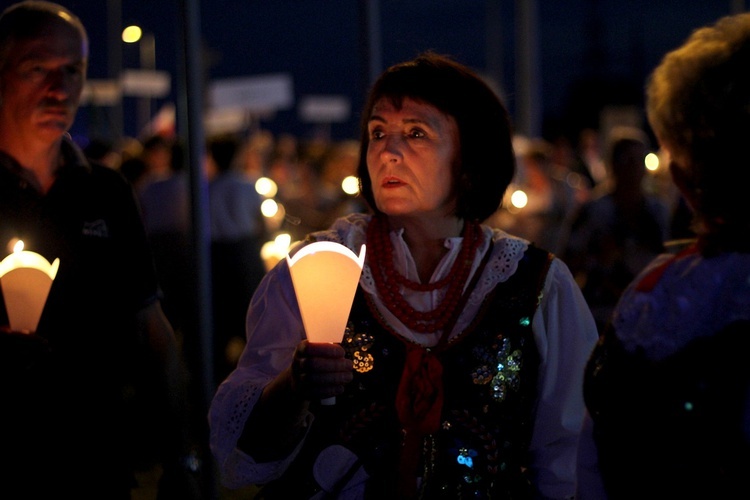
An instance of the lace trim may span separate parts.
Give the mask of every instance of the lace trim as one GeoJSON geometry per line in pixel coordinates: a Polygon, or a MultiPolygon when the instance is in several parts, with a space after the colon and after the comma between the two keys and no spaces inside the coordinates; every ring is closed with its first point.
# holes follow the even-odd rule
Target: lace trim
{"type": "MultiPolygon", "coordinates": [[[[519,263],[529,246],[529,242],[521,238],[509,235],[501,230],[484,227],[485,235],[492,237],[494,243],[492,255],[486,266],[483,274],[469,299],[469,303],[480,304],[488,293],[499,283],[506,281],[515,274],[519,263]]],[[[487,248],[485,244],[483,251],[487,248]]]]}
{"type": "MultiPolygon", "coordinates": [[[[489,292],[499,283],[506,281],[516,272],[518,265],[529,245],[529,241],[510,235],[504,231],[486,226],[482,226],[485,241],[478,253],[472,273],[476,270],[481,257],[489,245],[489,237],[493,240],[492,254],[455,327],[453,332],[463,331],[474,316],[489,292]]],[[[322,240],[335,241],[345,245],[357,253],[361,245],[366,240],[366,229],[370,219],[370,215],[362,214],[353,214],[345,218],[339,219],[329,230],[318,232],[313,235],[314,240],[322,240]]],[[[371,270],[366,263],[360,280],[360,284],[364,291],[376,298],[375,302],[382,312],[383,307],[379,299],[371,270]]],[[[383,312],[389,322],[394,321],[400,326],[399,331],[405,328],[390,314],[383,312]]]]}
{"type": "Polygon", "coordinates": [[[312,233],[309,237],[314,241],[333,241],[342,244],[346,246],[358,254],[361,246],[366,241],[366,229],[371,216],[366,214],[356,213],[340,219],[336,220],[329,229],[312,233]]]}
{"type": "MultiPolygon", "coordinates": [[[[651,292],[637,292],[632,284],[626,291],[612,317],[615,331],[627,349],[632,352],[638,347],[643,348],[650,359],[662,359],[674,353],[694,339],[715,334],[730,324],[742,320],[750,320],[750,254],[736,254],[707,258],[698,255],[687,257],[671,265],[651,292]]],[[[642,276],[670,256],[660,256],[642,272],[642,276]]]]}
{"type": "MultiPolygon", "coordinates": [[[[304,440],[302,439],[296,449],[286,457],[278,461],[264,462],[257,462],[249,455],[237,448],[237,443],[243,431],[250,413],[262,394],[262,389],[271,382],[271,378],[262,378],[251,383],[245,381],[230,388],[222,385],[217,396],[226,399],[218,404],[223,407],[232,409],[211,431],[212,450],[217,458],[223,484],[231,489],[236,489],[255,484],[264,484],[279,478],[297,456],[304,440]]],[[[309,430],[314,417],[308,412],[303,418],[305,427],[309,430]]]]}
{"type": "Polygon", "coordinates": [[[255,464],[243,453],[236,448],[236,444],[242,433],[248,417],[251,411],[261,394],[264,383],[257,384],[244,384],[225,396],[234,400],[225,406],[233,409],[223,423],[223,430],[214,432],[215,436],[219,438],[221,442],[215,447],[220,450],[233,450],[226,458],[226,462],[221,469],[226,474],[223,479],[226,484],[241,487],[251,483],[259,474],[255,464]],[[241,467],[236,464],[242,462],[241,467]]]}
{"type": "Polygon", "coordinates": [[[263,386],[261,385],[245,385],[238,390],[234,397],[235,401],[231,406],[233,410],[226,422],[226,436],[234,442],[238,440],[244,428],[245,423],[254,405],[258,398],[263,386]]]}

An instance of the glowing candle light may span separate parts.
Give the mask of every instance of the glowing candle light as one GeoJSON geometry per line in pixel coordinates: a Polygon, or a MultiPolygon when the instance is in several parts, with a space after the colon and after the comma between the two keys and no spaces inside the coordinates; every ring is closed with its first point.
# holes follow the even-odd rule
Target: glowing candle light
{"type": "Polygon", "coordinates": [[[14,244],[14,251],[0,262],[0,285],[2,289],[11,330],[21,332],[35,332],[50,289],[59,267],[59,259],[55,259],[51,265],[43,256],[31,251],[23,250],[24,246],[23,241],[19,240],[14,244]]]}
{"type": "MultiPolygon", "coordinates": [[[[362,244],[359,256],[343,245],[333,242],[321,241],[306,245],[291,258],[287,255],[287,259],[307,338],[312,342],[324,342],[339,343],[343,338],[347,321],[364,262],[366,247],[362,244]]],[[[333,404],[335,397],[322,400],[323,404],[333,404]]]]}

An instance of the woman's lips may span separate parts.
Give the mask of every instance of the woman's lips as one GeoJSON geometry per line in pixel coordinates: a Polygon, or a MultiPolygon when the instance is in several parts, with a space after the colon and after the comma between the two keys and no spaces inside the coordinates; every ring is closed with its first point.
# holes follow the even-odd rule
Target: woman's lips
{"type": "Polygon", "coordinates": [[[400,179],[393,177],[388,177],[383,179],[381,186],[385,188],[389,188],[398,187],[404,185],[404,184],[400,179]]]}

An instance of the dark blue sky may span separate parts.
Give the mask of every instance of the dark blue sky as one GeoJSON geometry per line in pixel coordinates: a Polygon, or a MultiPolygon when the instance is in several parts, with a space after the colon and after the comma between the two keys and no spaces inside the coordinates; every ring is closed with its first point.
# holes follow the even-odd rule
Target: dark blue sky
{"type": "MultiPolygon", "coordinates": [[[[599,109],[607,103],[640,105],[646,76],[666,52],[680,44],[692,30],[728,14],[736,0],[538,0],[538,59],[540,123],[545,135],[557,129],[596,125],[599,109]]],[[[288,132],[304,137],[312,134],[315,126],[299,121],[296,106],[305,95],[334,94],[350,98],[352,111],[349,121],[331,127],[333,138],[356,137],[358,114],[369,77],[362,41],[361,0],[201,0],[200,6],[202,37],[206,53],[205,80],[209,82],[224,78],[286,73],[292,77],[295,100],[292,107],[262,121],[260,125],[277,133],[288,132]]],[[[512,115],[516,112],[518,92],[515,80],[517,21],[514,2],[506,0],[379,0],[382,67],[410,58],[427,48],[450,54],[480,72],[495,78],[512,115]],[[488,4],[497,4],[494,16],[488,16],[488,4]]],[[[117,0],[122,2],[122,25],[139,24],[156,37],[156,68],[172,73],[172,95],[156,104],[173,101],[180,91],[180,36],[181,14],[178,0],[117,0]]],[[[60,0],[82,18],[91,38],[90,78],[108,77],[108,0],[60,0]]],[[[74,131],[95,136],[93,129],[107,129],[107,112],[86,106],[81,111],[74,131]]],[[[123,67],[138,68],[138,48],[122,43],[123,67]]],[[[125,98],[125,133],[134,134],[134,98],[125,98]]]]}

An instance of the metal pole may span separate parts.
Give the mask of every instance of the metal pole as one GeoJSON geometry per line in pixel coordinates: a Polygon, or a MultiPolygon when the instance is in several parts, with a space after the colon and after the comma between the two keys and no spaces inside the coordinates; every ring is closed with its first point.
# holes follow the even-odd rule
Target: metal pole
{"type": "Polygon", "coordinates": [[[381,25],[380,4],[379,0],[359,0],[358,6],[359,26],[359,39],[360,57],[363,62],[363,66],[360,74],[360,89],[363,101],[366,98],[371,86],[379,76],[382,70],[383,63],[382,58],[381,25]]]}
{"type": "Polygon", "coordinates": [[[382,54],[381,29],[380,0],[367,0],[367,9],[369,49],[369,74],[370,84],[374,83],[379,76],[382,70],[382,54]]]}
{"type": "Polygon", "coordinates": [[[537,35],[537,9],[536,0],[516,0],[517,27],[516,41],[517,45],[516,68],[516,95],[518,96],[516,108],[516,121],[519,132],[530,137],[534,137],[540,134],[540,115],[539,103],[541,103],[538,64],[537,35]]]}
{"type": "Polygon", "coordinates": [[[486,62],[485,67],[486,75],[495,86],[495,89],[500,97],[505,101],[503,62],[503,21],[501,0],[486,0],[485,8],[486,16],[486,23],[485,27],[486,35],[486,62]]]}
{"type": "MultiPolygon", "coordinates": [[[[151,33],[144,33],[139,43],[139,52],[140,66],[142,70],[154,71],[156,69],[155,36],[151,33]]],[[[150,136],[154,131],[149,127],[152,113],[152,99],[149,94],[140,98],[138,102],[139,132],[146,138],[150,136]]]]}
{"type": "MultiPolygon", "coordinates": [[[[216,388],[213,372],[213,342],[211,296],[210,247],[209,221],[207,216],[208,198],[207,180],[202,165],[205,148],[204,143],[205,139],[203,127],[203,98],[201,46],[199,0],[180,0],[182,41],[182,58],[183,66],[180,76],[181,85],[178,100],[178,113],[184,126],[187,162],[189,170],[192,219],[193,253],[195,257],[197,321],[197,328],[201,353],[200,374],[202,389],[202,410],[205,415],[216,388]]],[[[205,457],[207,499],[215,499],[217,495],[212,461],[205,457]]]]}
{"type": "Polygon", "coordinates": [[[213,396],[214,388],[211,351],[212,347],[210,336],[211,331],[210,282],[210,236],[208,226],[207,207],[208,203],[207,180],[202,168],[202,161],[204,154],[203,108],[200,51],[198,0],[182,0],[185,17],[185,34],[183,46],[185,67],[184,72],[184,88],[180,100],[183,104],[187,159],[190,175],[193,235],[196,260],[196,271],[198,275],[198,287],[200,310],[200,320],[202,347],[204,358],[203,378],[207,400],[213,396]]]}
{"type": "MultiPolygon", "coordinates": [[[[121,38],[122,20],[122,11],[121,0],[107,0],[108,32],[108,78],[119,82],[122,70],[122,42],[121,38]]],[[[109,134],[113,140],[119,140],[123,134],[123,121],[122,96],[121,92],[117,99],[116,104],[111,107],[111,119],[112,129],[109,134]]]]}

